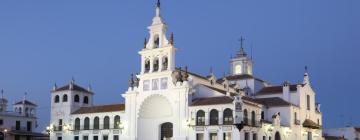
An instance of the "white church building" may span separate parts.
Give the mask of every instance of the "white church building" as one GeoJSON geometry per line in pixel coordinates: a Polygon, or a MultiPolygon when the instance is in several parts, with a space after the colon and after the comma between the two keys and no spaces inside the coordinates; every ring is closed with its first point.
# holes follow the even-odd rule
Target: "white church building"
{"type": "Polygon", "coordinates": [[[73,82],[61,87],[54,86],[51,95],[51,118],[49,128],[51,140],[322,140],[322,114],[320,110],[320,105],[316,103],[316,95],[311,86],[308,74],[306,70],[302,82],[293,84],[285,81],[282,85],[274,85],[253,75],[252,59],[248,56],[243,48],[230,61],[230,74],[224,77],[217,77],[212,73],[207,76],[202,76],[189,71],[185,68],[176,68],[176,50],[173,35],[167,36],[167,27],[160,13],[160,1],[156,7],[156,13],[149,28],[149,38],[145,40],[144,47],[139,52],[141,59],[141,69],[137,75],[131,76],[128,90],[121,94],[125,103],[108,105],[93,105],[94,94],[90,88],[84,88],[73,82]]]}

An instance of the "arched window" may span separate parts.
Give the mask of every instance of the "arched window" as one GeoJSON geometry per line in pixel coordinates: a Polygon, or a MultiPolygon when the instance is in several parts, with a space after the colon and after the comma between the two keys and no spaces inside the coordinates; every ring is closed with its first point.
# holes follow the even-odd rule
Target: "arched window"
{"type": "Polygon", "coordinates": [[[231,109],[228,108],[224,110],[223,115],[223,124],[230,125],[234,124],[233,123],[233,114],[231,109]]]}
{"type": "Polygon", "coordinates": [[[281,140],[281,137],[279,132],[276,132],[275,135],[275,140],[281,140]]]}
{"type": "Polygon", "coordinates": [[[90,128],[90,120],[87,116],[84,120],[84,130],[89,130],[90,128]]]}
{"type": "Polygon", "coordinates": [[[251,114],[251,125],[254,126],[256,125],[256,116],[255,111],[252,111],[251,114]]]}
{"type": "Polygon", "coordinates": [[[307,110],[310,110],[310,97],[311,96],[307,95],[307,110]]]}
{"type": "Polygon", "coordinates": [[[76,103],[80,102],[80,98],[79,95],[75,95],[74,98],[74,102],[78,102],[76,103]]]}
{"type": "Polygon", "coordinates": [[[107,116],[104,117],[103,129],[109,129],[110,127],[110,118],[107,116]]]}
{"type": "Polygon", "coordinates": [[[87,96],[85,96],[83,100],[84,105],[85,104],[88,104],[89,102],[89,100],[87,96]]]}
{"type": "Polygon", "coordinates": [[[153,61],[153,71],[155,72],[159,70],[159,59],[157,58],[156,57],[153,61]]]}
{"type": "Polygon", "coordinates": [[[114,118],[114,127],[115,129],[119,129],[120,127],[121,121],[120,120],[120,116],[118,115],[117,114],[114,118]]]}
{"type": "Polygon", "coordinates": [[[151,60],[147,59],[145,61],[145,68],[144,66],[145,70],[144,72],[147,73],[150,71],[150,61],[151,60]]]}
{"type": "Polygon", "coordinates": [[[244,124],[248,124],[248,113],[246,109],[244,109],[244,110],[243,114],[244,113],[243,115],[244,119],[243,117],[244,124]]]}
{"type": "Polygon", "coordinates": [[[22,112],[22,108],[20,106],[19,108],[19,114],[23,113],[22,112]]]}
{"type": "Polygon", "coordinates": [[[199,110],[198,112],[197,110],[196,119],[196,125],[205,125],[205,112],[203,110],[199,110]]]}
{"type": "Polygon", "coordinates": [[[158,35],[157,34],[154,38],[154,48],[159,48],[160,42],[160,40],[158,35]]]}
{"type": "Polygon", "coordinates": [[[162,62],[162,70],[167,70],[168,68],[168,57],[164,56],[166,57],[163,57],[162,62]]]}
{"type": "Polygon", "coordinates": [[[78,118],[76,118],[75,121],[74,129],[76,130],[80,130],[80,119],[78,118]]]}
{"type": "Polygon", "coordinates": [[[95,130],[100,129],[99,124],[99,117],[95,117],[94,120],[93,124],[94,122],[93,126],[94,124],[93,129],[97,129],[95,130]]]}
{"type": "Polygon", "coordinates": [[[68,101],[68,97],[66,93],[64,96],[63,94],[62,101],[63,102],[67,102],[68,101]]]}
{"type": "Polygon", "coordinates": [[[264,111],[261,111],[261,120],[265,120],[265,116],[264,111]]]}
{"type": "Polygon", "coordinates": [[[214,109],[210,111],[210,125],[218,125],[218,111],[215,109],[214,109]]]}
{"type": "Polygon", "coordinates": [[[59,103],[60,98],[59,95],[56,95],[54,101],[55,103],[59,103]]]}

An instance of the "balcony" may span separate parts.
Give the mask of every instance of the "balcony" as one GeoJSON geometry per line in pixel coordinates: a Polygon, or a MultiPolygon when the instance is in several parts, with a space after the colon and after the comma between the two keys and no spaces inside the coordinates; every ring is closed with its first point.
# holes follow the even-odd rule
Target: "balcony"
{"type": "Polygon", "coordinates": [[[87,131],[87,130],[89,131],[93,131],[95,133],[99,132],[97,131],[106,130],[120,130],[124,128],[120,126],[118,127],[111,126],[108,128],[103,128],[101,124],[100,127],[95,129],[94,130],[94,126],[90,126],[87,128],[86,126],[86,130],[83,124],[82,126],[81,124],[81,126],[77,128],[73,127],[70,131],[87,131]]]}
{"type": "MultiPolygon", "coordinates": [[[[26,127],[20,127],[12,126],[11,129],[12,130],[24,131],[28,131],[28,128],[26,127]]],[[[31,129],[30,128],[30,130],[31,130],[31,129]]]]}

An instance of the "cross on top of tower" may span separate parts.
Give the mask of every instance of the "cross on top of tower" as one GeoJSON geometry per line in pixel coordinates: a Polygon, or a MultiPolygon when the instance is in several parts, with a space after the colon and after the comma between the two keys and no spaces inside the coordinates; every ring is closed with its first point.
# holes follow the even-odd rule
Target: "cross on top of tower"
{"type": "Polygon", "coordinates": [[[244,43],[245,40],[243,36],[240,36],[242,37],[238,40],[240,43],[240,50],[237,54],[236,56],[239,57],[246,57],[247,55],[243,47],[244,43]]]}

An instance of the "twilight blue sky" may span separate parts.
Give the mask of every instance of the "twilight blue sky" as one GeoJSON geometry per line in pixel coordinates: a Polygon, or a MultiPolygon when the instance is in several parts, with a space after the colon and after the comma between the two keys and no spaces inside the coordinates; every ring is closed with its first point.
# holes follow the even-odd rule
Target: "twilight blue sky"
{"type": "MultiPolygon", "coordinates": [[[[176,1],[162,0],[162,14],[169,27],[169,31],[175,33],[175,44],[178,49],[176,66],[188,66],[191,71],[205,75],[209,72],[211,65],[219,77],[230,68],[228,64],[230,55],[235,54],[239,47],[238,39],[242,34],[246,39],[245,45],[248,52],[253,46],[254,72],[256,76],[278,85],[286,79],[294,83],[301,81],[305,64],[309,67],[311,82],[317,94],[317,101],[321,103],[325,127],[337,127],[349,124],[360,125],[360,117],[359,102],[360,94],[359,88],[360,56],[360,0],[229,0],[225,1],[215,0],[180,0],[176,1]]],[[[91,84],[95,93],[95,104],[106,104],[122,102],[121,95],[127,88],[127,81],[130,74],[138,72],[140,67],[138,52],[142,47],[144,37],[148,36],[146,27],[150,25],[154,12],[155,0],[138,0],[134,1],[126,0],[72,0],[52,1],[46,0],[28,1],[24,0],[14,1],[8,1],[2,0],[0,4],[0,88],[5,90],[5,95],[10,102],[22,99],[24,91],[28,92],[28,98],[39,105],[38,113],[40,125],[39,129],[43,129],[49,121],[50,101],[50,90],[55,82],[59,85],[67,84],[74,75],[77,84],[85,86],[91,84]]]]}

